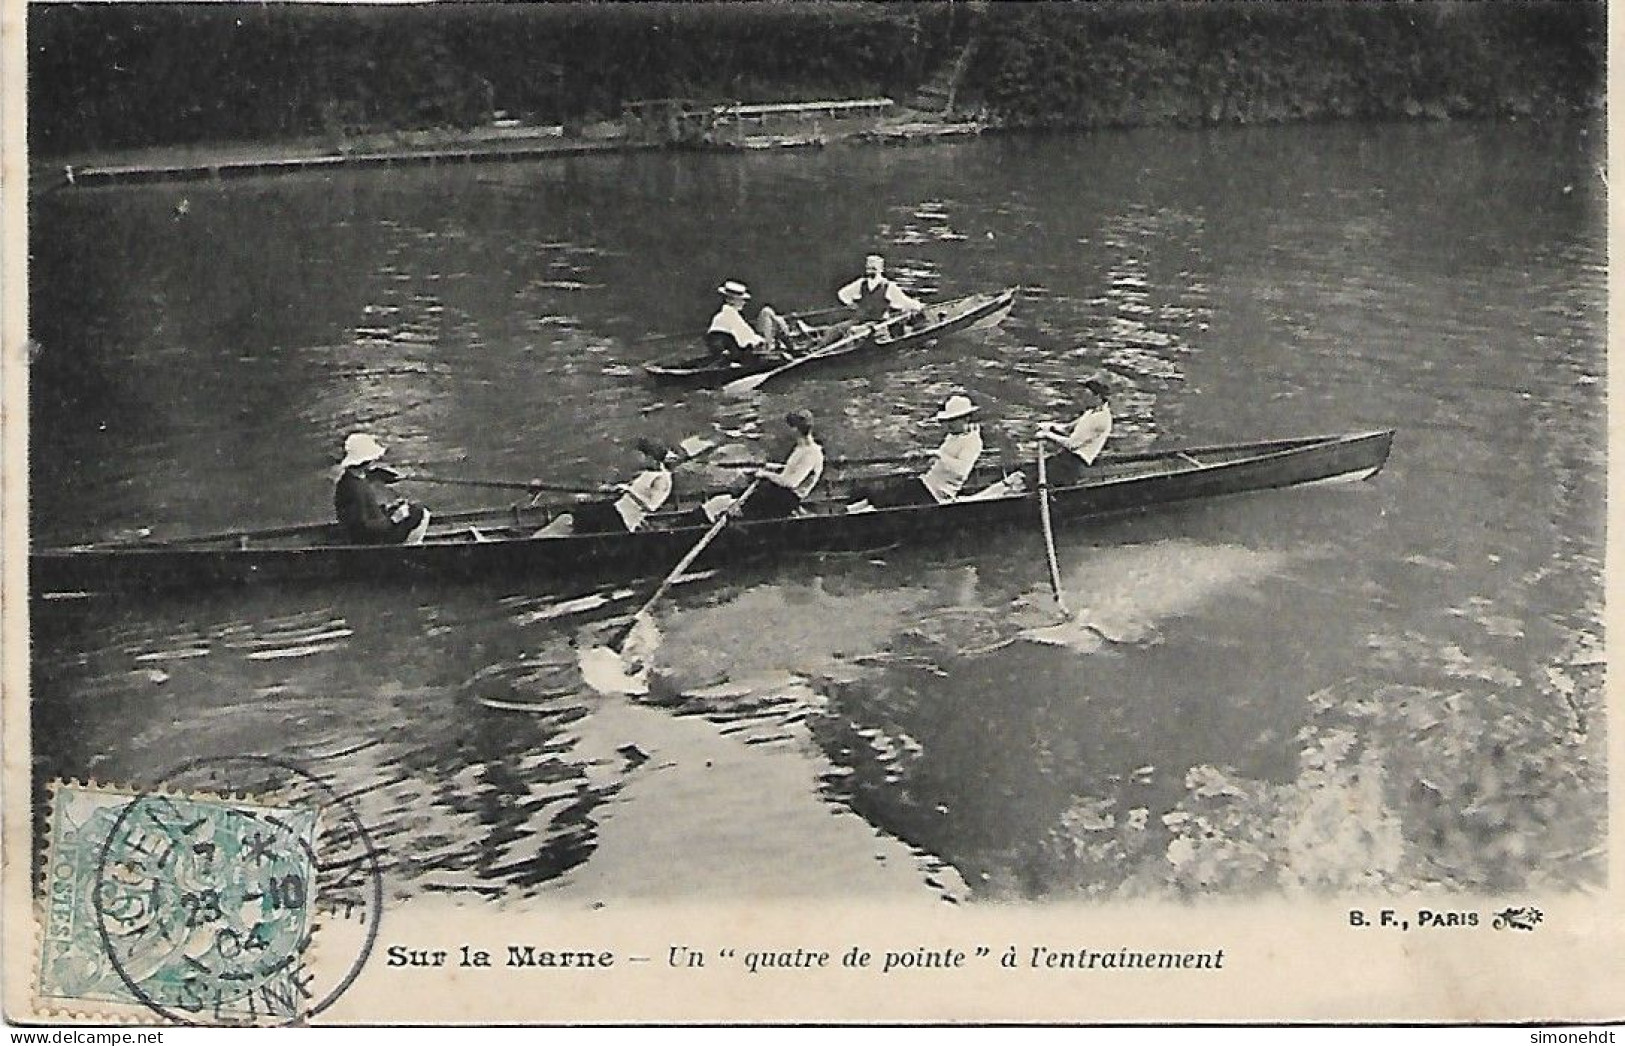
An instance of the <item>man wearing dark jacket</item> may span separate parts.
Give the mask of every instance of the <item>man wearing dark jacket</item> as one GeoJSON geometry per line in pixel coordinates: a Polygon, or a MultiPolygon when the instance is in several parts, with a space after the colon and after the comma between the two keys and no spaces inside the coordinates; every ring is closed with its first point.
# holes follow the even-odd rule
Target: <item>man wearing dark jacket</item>
{"type": "Polygon", "coordinates": [[[374,469],[373,465],[385,452],[384,446],[368,433],[354,433],[346,438],[340,476],[336,484],[334,498],[337,518],[350,541],[357,544],[420,544],[430,522],[430,513],[423,507],[380,491],[380,483],[389,482],[392,475],[387,469],[374,469]]]}

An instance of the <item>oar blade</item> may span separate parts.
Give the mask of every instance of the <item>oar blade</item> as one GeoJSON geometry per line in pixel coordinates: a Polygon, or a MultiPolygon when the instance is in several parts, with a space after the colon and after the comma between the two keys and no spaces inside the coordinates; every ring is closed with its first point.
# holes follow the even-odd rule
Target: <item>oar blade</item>
{"type": "Polygon", "coordinates": [[[714,449],[719,445],[717,441],[701,436],[690,436],[681,440],[678,446],[685,460],[691,460],[714,449]]]}
{"type": "Polygon", "coordinates": [[[578,664],[583,680],[594,691],[600,694],[634,696],[648,693],[648,668],[646,664],[629,665],[620,653],[607,646],[593,646],[582,649],[578,655],[578,664]]]}
{"type": "Polygon", "coordinates": [[[661,644],[662,636],[652,617],[641,611],[634,615],[629,625],[621,630],[606,644],[583,647],[578,654],[578,664],[583,680],[594,691],[604,694],[637,695],[647,693],[650,662],[661,644]]]}
{"type": "Polygon", "coordinates": [[[725,395],[735,397],[740,397],[750,394],[756,390],[778,371],[772,370],[735,379],[722,386],[721,392],[725,395]]]}
{"type": "Polygon", "coordinates": [[[650,617],[651,610],[726,526],[734,511],[754,494],[763,480],[753,479],[740,495],[732,510],[721,513],[706,532],[666,576],[635,614],[630,626],[604,646],[591,648],[580,655],[580,666],[584,680],[595,689],[608,693],[629,693],[626,687],[647,686],[647,661],[659,644],[660,636],[650,617]]]}

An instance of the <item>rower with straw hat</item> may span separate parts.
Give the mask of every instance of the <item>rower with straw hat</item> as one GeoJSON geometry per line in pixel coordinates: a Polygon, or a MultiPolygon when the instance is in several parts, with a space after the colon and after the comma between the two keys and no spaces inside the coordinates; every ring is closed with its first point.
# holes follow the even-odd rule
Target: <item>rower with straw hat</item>
{"type": "Polygon", "coordinates": [[[979,409],[967,395],[953,394],[931,420],[946,425],[949,431],[935,452],[929,469],[915,480],[874,489],[864,500],[848,507],[849,513],[913,505],[944,504],[957,500],[984,447],[979,425],[974,421],[979,409]]]}
{"type": "Polygon", "coordinates": [[[716,291],[724,299],[711,321],[705,336],[706,345],[713,355],[723,359],[736,359],[752,354],[764,355],[787,343],[790,333],[788,325],[770,306],[763,305],[754,329],[744,316],[743,311],[751,296],[744,282],[730,279],[719,286],[716,291]]]}

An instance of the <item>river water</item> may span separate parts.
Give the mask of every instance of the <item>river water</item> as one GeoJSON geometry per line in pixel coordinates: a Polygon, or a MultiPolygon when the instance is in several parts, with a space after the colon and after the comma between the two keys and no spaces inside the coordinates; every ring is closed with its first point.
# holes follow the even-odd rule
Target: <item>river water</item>
{"type": "MultiPolygon", "coordinates": [[[[880,454],[936,443],[929,415],[956,390],[980,403],[989,446],[1013,460],[1040,418],[1066,417],[1076,381],[1100,368],[1114,375],[1118,449],[1397,427],[1392,459],[1370,483],[1224,500],[1058,535],[1070,619],[1057,624],[1037,532],[754,566],[682,586],[657,614],[664,636],[653,697],[602,697],[580,686],[568,644],[580,624],[521,579],[440,589],[326,587],[33,604],[36,775],[146,784],[193,756],[269,752],[309,766],[351,799],[385,850],[392,896],[618,898],[797,896],[954,900],[1249,894],[1351,888],[1508,890],[1600,882],[1605,828],[1601,630],[1605,430],[1604,199],[1597,128],[1427,124],[1003,137],[920,149],[847,148],[749,155],[653,154],[58,192],[33,202],[32,524],[35,544],[266,526],[324,518],[339,441],[363,427],[424,471],[600,483],[633,467],[632,436],[708,434],[782,454],[784,410],[811,408],[832,456],[880,454]],[[781,309],[823,305],[874,249],[918,296],[1021,286],[1010,320],[910,357],[816,373],[745,401],[652,386],[638,368],[705,324],[718,282],[735,277],[781,309]]],[[[415,492],[442,510],[479,503],[447,487],[415,492]]]]}

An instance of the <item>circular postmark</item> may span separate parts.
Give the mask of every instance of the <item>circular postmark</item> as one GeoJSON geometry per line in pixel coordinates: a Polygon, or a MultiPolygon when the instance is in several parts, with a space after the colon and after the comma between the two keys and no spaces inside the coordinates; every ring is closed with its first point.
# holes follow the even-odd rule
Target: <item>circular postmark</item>
{"type": "Polygon", "coordinates": [[[382,904],[382,881],[377,851],[356,812],[325,782],[300,767],[277,759],[246,755],[193,760],[168,774],[161,788],[136,794],[117,815],[99,856],[92,896],[101,945],[118,978],[136,999],[169,1020],[194,1025],[300,1024],[328,1008],[358,976],[373,948],[382,904]]]}

